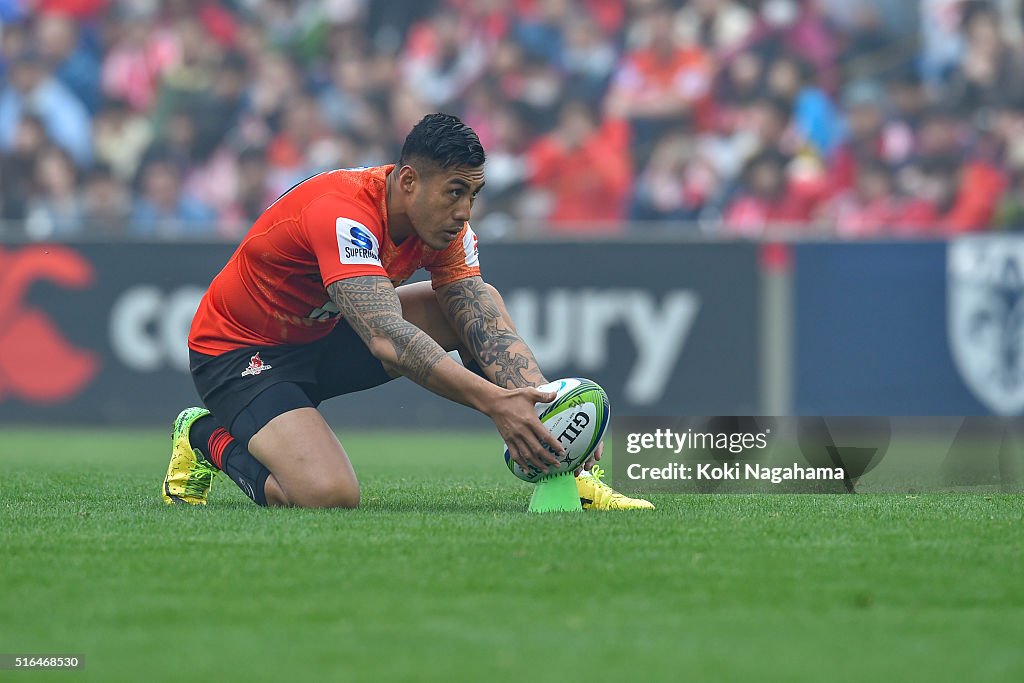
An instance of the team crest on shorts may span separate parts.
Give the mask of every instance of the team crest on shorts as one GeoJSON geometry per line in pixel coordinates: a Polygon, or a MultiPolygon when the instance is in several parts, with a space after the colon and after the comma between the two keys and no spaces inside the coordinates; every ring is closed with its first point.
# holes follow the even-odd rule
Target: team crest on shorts
{"type": "Polygon", "coordinates": [[[252,356],[251,356],[248,367],[241,373],[241,376],[254,376],[258,374],[273,367],[270,365],[263,362],[258,352],[252,356]]]}

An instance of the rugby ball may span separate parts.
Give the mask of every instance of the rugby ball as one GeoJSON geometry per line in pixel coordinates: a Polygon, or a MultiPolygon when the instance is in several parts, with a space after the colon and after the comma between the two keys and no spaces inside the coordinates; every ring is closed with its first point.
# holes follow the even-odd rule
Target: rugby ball
{"type": "Polygon", "coordinates": [[[512,459],[506,446],[504,457],[507,466],[514,475],[525,481],[534,483],[545,477],[573,471],[584,463],[597,447],[603,437],[609,423],[610,407],[606,393],[596,382],[581,378],[566,378],[537,387],[541,391],[556,393],[556,398],[548,403],[537,403],[535,407],[540,420],[565,449],[559,468],[551,467],[546,473],[530,465],[526,472],[512,459]]]}

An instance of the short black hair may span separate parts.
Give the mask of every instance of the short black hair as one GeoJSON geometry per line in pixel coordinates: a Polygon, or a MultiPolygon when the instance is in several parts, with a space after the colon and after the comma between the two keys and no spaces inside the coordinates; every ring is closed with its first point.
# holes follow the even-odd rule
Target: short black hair
{"type": "Polygon", "coordinates": [[[442,113],[434,113],[427,115],[416,124],[406,138],[401,151],[398,165],[412,164],[415,159],[431,162],[441,168],[446,169],[456,166],[479,167],[485,163],[485,153],[476,133],[456,116],[442,113]]]}

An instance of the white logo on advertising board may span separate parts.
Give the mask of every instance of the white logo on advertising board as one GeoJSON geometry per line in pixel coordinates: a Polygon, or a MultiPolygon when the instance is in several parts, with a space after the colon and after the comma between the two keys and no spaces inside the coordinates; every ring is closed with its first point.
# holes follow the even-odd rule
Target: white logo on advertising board
{"type": "Polygon", "coordinates": [[[1024,411],[1024,239],[1003,236],[962,238],[950,242],[947,255],[947,295],[948,335],[953,359],[962,378],[973,393],[995,414],[1014,415],[1024,411]]]}
{"type": "Polygon", "coordinates": [[[620,326],[625,329],[636,351],[623,390],[624,398],[637,405],[656,405],[663,396],[696,320],[700,307],[700,298],[696,292],[688,290],[671,290],[660,296],[645,290],[630,289],[574,290],[558,288],[540,294],[531,290],[512,290],[505,298],[508,309],[522,337],[529,344],[542,368],[576,365],[582,370],[597,370],[621,361],[611,357],[609,343],[614,330],[620,326]]]}

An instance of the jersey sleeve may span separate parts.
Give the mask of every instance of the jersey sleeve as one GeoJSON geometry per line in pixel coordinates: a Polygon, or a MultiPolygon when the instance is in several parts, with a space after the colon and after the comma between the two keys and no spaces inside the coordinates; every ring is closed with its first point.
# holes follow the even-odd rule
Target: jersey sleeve
{"type": "Polygon", "coordinates": [[[459,280],[480,275],[478,237],[467,222],[463,230],[455,240],[444,250],[436,253],[436,257],[429,263],[425,264],[425,268],[430,273],[433,290],[459,280]]]}
{"type": "Polygon", "coordinates": [[[373,209],[358,201],[341,196],[325,195],[309,205],[303,213],[302,221],[310,247],[318,263],[324,287],[343,279],[367,275],[388,276],[382,264],[380,242],[383,237],[383,222],[373,209]]]}

